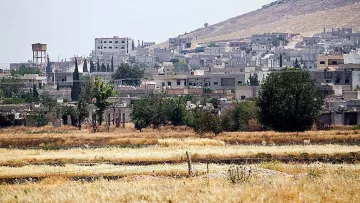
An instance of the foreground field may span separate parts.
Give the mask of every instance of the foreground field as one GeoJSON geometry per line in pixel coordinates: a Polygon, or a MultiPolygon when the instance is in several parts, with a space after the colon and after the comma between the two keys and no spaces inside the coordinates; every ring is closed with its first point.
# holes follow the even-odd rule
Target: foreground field
{"type": "Polygon", "coordinates": [[[30,183],[18,185],[10,185],[0,186],[1,190],[0,197],[1,202],[52,202],[55,200],[58,202],[241,202],[239,201],[248,202],[359,202],[360,196],[358,192],[360,188],[360,177],[357,171],[350,169],[329,169],[323,168],[313,172],[308,170],[305,174],[289,175],[282,173],[276,173],[270,176],[258,175],[252,175],[248,181],[234,184],[229,181],[226,177],[220,176],[203,176],[188,178],[176,178],[160,176],[134,176],[118,180],[108,180],[102,179],[91,182],[87,182],[71,181],[65,178],[58,177],[46,179],[38,183],[30,183]]]}
{"type": "Polygon", "coordinates": [[[85,147],[83,146],[98,147],[117,146],[136,145],[140,146],[145,145],[159,145],[163,146],[184,145],[255,145],[297,145],[306,143],[317,144],[329,144],[356,145],[360,145],[360,131],[347,128],[339,130],[323,131],[311,131],[300,133],[282,133],[269,131],[267,132],[246,132],[222,133],[216,136],[212,134],[199,135],[194,133],[190,128],[182,127],[173,128],[169,127],[158,130],[147,129],[141,133],[135,130],[130,124],[126,129],[111,129],[108,133],[105,128],[101,133],[93,133],[88,129],[84,129],[80,131],[75,128],[69,127],[64,127],[55,129],[50,127],[36,128],[29,128],[21,127],[5,129],[0,129],[0,148],[42,148],[55,147],[59,148],[68,147],[85,147]],[[186,139],[190,137],[190,141],[185,144],[183,140],[179,143],[179,139],[186,139]],[[201,138],[201,140],[193,140],[201,138]]]}
{"type": "Polygon", "coordinates": [[[66,127],[55,129],[46,126],[45,128],[13,128],[0,130],[0,193],[0,202],[207,202],[359,202],[360,176],[360,132],[353,130],[311,131],[302,133],[255,132],[237,133],[223,133],[219,135],[196,135],[191,129],[179,128],[170,128],[158,130],[147,129],[142,133],[136,132],[131,126],[124,129],[111,129],[110,132],[91,133],[86,129],[80,131],[66,127]],[[190,152],[192,163],[189,171],[186,152],[190,152]]]}

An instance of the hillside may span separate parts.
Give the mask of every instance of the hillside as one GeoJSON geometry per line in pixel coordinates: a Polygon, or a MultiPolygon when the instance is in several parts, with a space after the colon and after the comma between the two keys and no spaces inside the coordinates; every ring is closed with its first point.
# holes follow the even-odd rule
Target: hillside
{"type": "MultiPolygon", "coordinates": [[[[270,32],[280,32],[299,33],[303,36],[310,36],[315,33],[321,32],[323,28],[351,27],[358,31],[360,30],[360,0],[320,0],[316,1],[310,0],[280,0],[264,6],[260,9],[207,27],[195,31],[182,37],[192,37],[197,43],[206,42],[211,42],[223,40],[230,40],[249,37],[253,34],[258,34],[270,32]]],[[[168,43],[163,43],[159,46],[164,46],[168,43]]]]}

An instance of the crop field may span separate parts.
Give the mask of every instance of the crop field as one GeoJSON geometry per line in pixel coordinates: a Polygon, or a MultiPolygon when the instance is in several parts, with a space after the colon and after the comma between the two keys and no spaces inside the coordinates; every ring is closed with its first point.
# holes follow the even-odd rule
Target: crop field
{"type": "Polygon", "coordinates": [[[12,128],[0,130],[0,202],[175,202],[324,202],[359,202],[360,176],[360,132],[350,129],[339,129],[328,131],[312,131],[300,133],[257,132],[231,133],[196,135],[191,129],[181,128],[163,128],[159,130],[146,129],[142,134],[134,130],[132,126],[127,126],[126,129],[110,129],[109,132],[91,133],[89,129],[78,130],[74,128],[66,127],[55,129],[49,127],[39,128],[12,128]],[[191,161],[190,168],[187,152],[191,161]]]}

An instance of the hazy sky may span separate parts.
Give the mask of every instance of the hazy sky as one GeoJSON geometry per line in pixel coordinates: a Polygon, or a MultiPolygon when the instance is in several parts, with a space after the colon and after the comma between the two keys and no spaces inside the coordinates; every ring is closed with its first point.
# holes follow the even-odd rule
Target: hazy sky
{"type": "Polygon", "coordinates": [[[62,58],[68,58],[76,54],[80,56],[89,55],[94,47],[94,38],[99,37],[129,37],[146,41],[154,41],[158,43],[165,41],[170,37],[175,37],[180,34],[202,27],[205,23],[214,24],[259,8],[263,5],[273,1],[273,0],[185,0],[178,1],[170,0],[48,0],[0,0],[0,63],[26,61],[32,58],[31,44],[39,42],[48,44],[48,52],[52,61],[57,61],[58,56],[62,58]]]}

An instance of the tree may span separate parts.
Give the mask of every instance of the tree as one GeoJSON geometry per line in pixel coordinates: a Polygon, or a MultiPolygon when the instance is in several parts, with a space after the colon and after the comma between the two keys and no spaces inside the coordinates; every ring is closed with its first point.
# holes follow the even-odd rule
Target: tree
{"type": "Polygon", "coordinates": [[[51,62],[48,54],[47,57],[47,63],[46,70],[46,74],[51,74],[52,72],[51,62]]]}
{"type": "Polygon", "coordinates": [[[32,92],[33,96],[33,100],[36,102],[37,101],[39,101],[39,94],[36,87],[36,84],[33,84],[33,88],[32,92]]]}
{"type": "Polygon", "coordinates": [[[87,60],[86,59],[84,61],[83,70],[84,74],[86,72],[88,72],[87,64],[87,60]]]}
{"type": "Polygon", "coordinates": [[[107,64],[106,72],[110,72],[111,70],[110,66],[111,65],[107,64]]]}
{"type": "Polygon", "coordinates": [[[84,122],[85,118],[89,116],[89,106],[87,102],[86,102],[84,97],[81,96],[78,102],[77,103],[76,113],[77,119],[77,127],[78,127],[80,131],[82,127],[82,123],[84,122]]]}
{"type": "Polygon", "coordinates": [[[95,72],[96,72],[96,70],[94,64],[92,60],[90,60],[90,73],[95,72]]]}
{"type": "Polygon", "coordinates": [[[103,62],[101,66],[101,71],[99,72],[106,72],[106,68],[107,69],[105,64],[103,62]]]}
{"type": "Polygon", "coordinates": [[[135,50],[135,44],[133,39],[132,42],[132,50],[135,50]]]}
{"type": "Polygon", "coordinates": [[[57,86],[56,84],[57,87],[58,92],[60,89],[59,80],[57,80],[57,86]]]}
{"type": "Polygon", "coordinates": [[[78,101],[79,95],[81,92],[81,87],[79,74],[77,61],[75,57],[75,69],[73,73],[73,84],[71,90],[71,99],[74,101],[78,101]]]}
{"type": "Polygon", "coordinates": [[[266,127],[279,131],[305,131],[311,129],[312,125],[319,114],[323,100],[309,73],[302,70],[294,69],[286,69],[279,72],[274,72],[269,75],[262,86],[259,94],[258,105],[260,109],[260,122],[266,127]]]}
{"type": "Polygon", "coordinates": [[[280,68],[284,67],[283,66],[283,58],[281,52],[280,54],[280,68]]]}
{"type": "Polygon", "coordinates": [[[206,29],[208,27],[208,23],[205,23],[204,26],[206,29]]]}
{"type": "Polygon", "coordinates": [[[142,42],[141,47],[144,48],[144,43],[142,39],[142,42]]]}
{"type": "Polygon", "coordinates": [[[122,63],[115,72],[112,77],[115,80],[123,80],[122,83],[126,85],[134,85],[138,86],[140,83],[142,77],[143,79],[144,74],[143,70],[137,65],[133,65],[131,66],[128,64],[122,63]]]}
{"type": "Polygon", "coordinates": [[[259,110],[255,102],[249,101],[245,101],[237,104],[236,105],[234,109],[230,110],[229,110],[222,115],[221,120],[222,126],[224,131],[234,132],[239,131],[246,131],[250,129],[248,129],[249,121],[252,120],[258,120],[259,112],[259,110]]]}
{"type": "Polygon", "coordinates": [[[114,70],[114,60],[112,55],[111,64],[111,71],[113,74],[114,70]]]}
{"type": "Polygon", "coordinates": [[[259,83],[258,76],[256,73],[253,75],[250,74],[249,78],[248,85],[253,86],[259,86],[259,83]]]}
{"type": "Polygon", "coordinates": [[[297,57],[294,63],[294,68],[298,69],[302,68],[301,67],[297,59],[297,57]]]}
{"type": "Polygon", "coordinates": [[[217,115],[215,115],[208,111],[202,110],[195,110],[192,127],[193,127],[195,132],[199,134],[201,134],[211,132],[218,134],[222,132],[221,121],[219,116],[217,115]]]}
{"type": "Polygon", "coordinates": [[[91,93],[95,107],[97,108],[96,111],[98,124],[101,125],[103,121],[103,115],[107,107],[111,104],[108,100],[109,97],[113,97],[116,96],[116,92],[114,89],[114,85],[112,84],[105,83],[105,82],[101,80],[99,76],[97,76],[93,85],[92,84],[92,89],[91,93]]]}
{"type": "Polygon", "coordinates": [[[18,97],[21,95],[22,91],[22,89],[24,86],[23,82],[20,79],[12,77],[10,78],[5,78],[5,77],[0,80],[0,95],[1,95],[6,98],[13,98],[18,97]]]}
{"type": "Polygon", "coordinates": [[[101,72],[101,68],[99,58],[97,61],[97,72],[101,72]]]}
{"type": "Polygon", "coordinates": [[[40,73],[39,69],[35,68],[28,67],[24,65],[22,65],[19,69],[15,70],[11,70],[11,75],[14,76],[20,75],[23,76],[26,74],[40,74],[40,73]]]}

